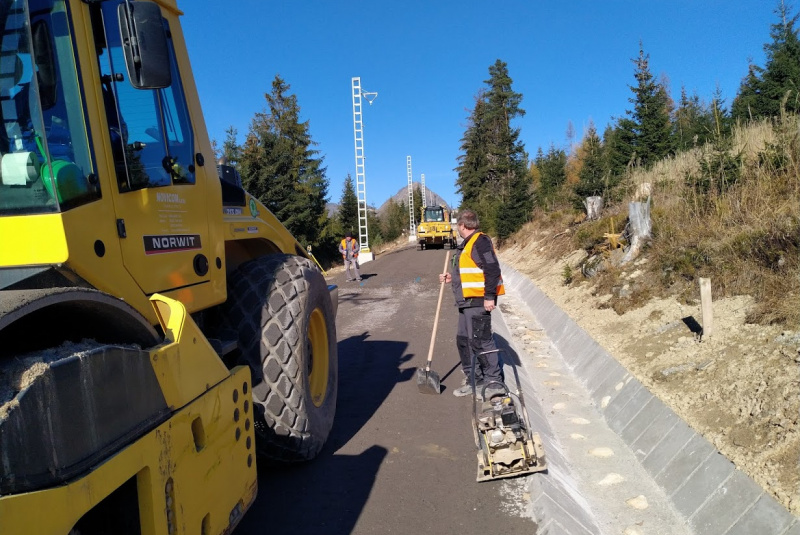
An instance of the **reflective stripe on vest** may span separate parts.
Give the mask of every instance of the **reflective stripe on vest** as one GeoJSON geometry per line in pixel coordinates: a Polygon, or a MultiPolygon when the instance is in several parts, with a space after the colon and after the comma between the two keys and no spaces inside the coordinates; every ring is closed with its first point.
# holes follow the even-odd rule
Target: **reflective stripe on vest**
{"type": "MultiPolygon", "coordinates": [[[[459,257],[459,271],[461,280],[462,292],[465,299],[484,296],[485,277],[483,272],[473,260],[471,255],[473,246],[478,237],[484,233],[479,232],[475,232],[466,244],[462,252],[459,257]]],[[[505,293],[502,278],[501,276],[498,282],[496,295],[504,295],[505,293]]]]}

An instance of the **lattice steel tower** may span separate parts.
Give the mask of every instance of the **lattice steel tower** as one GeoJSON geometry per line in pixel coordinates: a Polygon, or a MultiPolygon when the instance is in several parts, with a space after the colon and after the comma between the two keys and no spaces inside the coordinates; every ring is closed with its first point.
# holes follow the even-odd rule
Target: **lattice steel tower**
{"type": "Polygon", "coordinates": [[[359,232],[360,260],[364,262],[372,259],[372,255],[369,249],[369,244],[367,218],[367,206],[365,176],[363,121],[362,114],[362,96],[370,105],[377,96],[377,92],[366,92],[362,90],[360,77],[352,77],[352,84],[353,113],[354,123],[355,158],[356,170],[356,184],[358,204],[359,232]]]}
{"type": "Polygon", "coordinates": [[[413,187],[411,156],[407,156],[408,195],[409,201],[409,241],[416,241],[416,235],[415,214],[414,210],[413,187]]]}

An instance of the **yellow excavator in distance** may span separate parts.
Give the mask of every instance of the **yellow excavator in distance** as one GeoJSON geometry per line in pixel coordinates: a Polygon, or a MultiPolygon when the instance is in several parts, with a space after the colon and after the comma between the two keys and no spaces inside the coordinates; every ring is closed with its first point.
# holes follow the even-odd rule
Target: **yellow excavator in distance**
{"type": "Polygon", "coordinates": [[[0,383],[0,531],[4,535],[154,535],[231,533],[253,501],[257,490],[256,458],[290,462],[310,460],[321,450],[333,425],[337,394],[336,286],[329,286],[307,252],[264,205],[243,189],[234,168],[216,164],[189,61],[176,0],[0,0],[0,383]]]}
{"type": "Polygon", "coordinates": [[[427,206],[422,209],[422,214],[421,221],[417,227],[417,237],[420,251],[434,246],[444,248],[446,245],[452,249],[457,245],[455,231],[450,219],[451,214],[448,208],[442,205],[436,206],[427,206]]]}

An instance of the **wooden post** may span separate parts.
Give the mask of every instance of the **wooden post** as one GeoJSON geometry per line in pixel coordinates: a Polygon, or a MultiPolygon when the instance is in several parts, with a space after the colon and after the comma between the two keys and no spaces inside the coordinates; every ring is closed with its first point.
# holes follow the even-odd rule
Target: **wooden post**
{"type": "Polygon", "coordinates": [[[702,338],[705,339],[712,335],[713,329],[713,313],[712,300],[711,283],[709,278],[698,278],[701,298],[702,322],[702,338]]]}

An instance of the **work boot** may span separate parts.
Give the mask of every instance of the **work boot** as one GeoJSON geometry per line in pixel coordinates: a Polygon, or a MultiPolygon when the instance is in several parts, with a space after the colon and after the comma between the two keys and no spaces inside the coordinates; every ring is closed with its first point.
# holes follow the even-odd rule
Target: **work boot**
{"type": "MultiPolygon", "coordinates": [[[[454,390],[453,393],[454,396],[459,397],[471,396],[473,392],[472,385],[470,384],[466,384],[454,390]]],[[[476,386],[479,392],[483,385],[479,384],[476,386]]]]}
{"type": "MultiPolygon", "coordinates": [[[[465,376],[462,381],[461,386],[453,391],[453,396],[460,397],[471,396],[473,392],[471,381],[471,379],[465,376]]],[[[476,388],[479,393],[483,386],[483,380],[476,378],[476,388]]]]}

